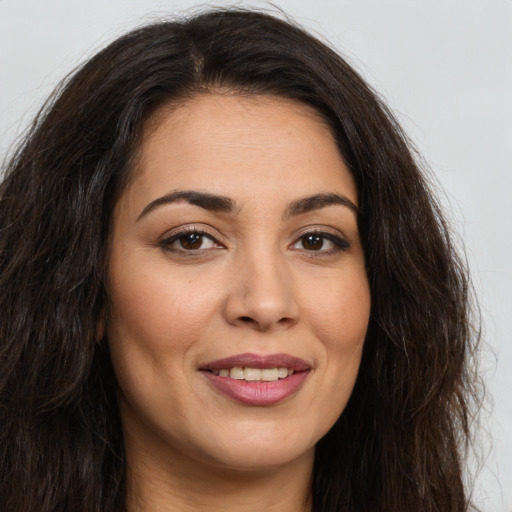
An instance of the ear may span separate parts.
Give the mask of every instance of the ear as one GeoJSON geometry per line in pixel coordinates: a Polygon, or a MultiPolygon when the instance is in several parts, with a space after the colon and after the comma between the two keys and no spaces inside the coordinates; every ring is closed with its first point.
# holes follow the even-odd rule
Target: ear
{"type": "Polygon", "coordinates": [[[100,313],[96,326],[96,337],[95,335],[96,342],[100,342],[103,338],[105,334],[106,324],[106,310],[104,307],[100,313]]]}

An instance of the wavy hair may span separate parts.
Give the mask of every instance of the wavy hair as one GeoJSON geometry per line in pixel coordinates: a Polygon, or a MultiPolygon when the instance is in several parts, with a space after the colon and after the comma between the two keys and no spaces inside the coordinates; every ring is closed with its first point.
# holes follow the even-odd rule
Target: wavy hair
{"type": "Polygon", "coordinates": [[[113,207],[130,177],[146,120],[164,104],[183,102],[197,94],[225,90],[241,94],[268,94],[312,105],[330,126],[358,188],[360,211],[359,221],[372,297],[372,310],[360,371],[349,403],[335,425],[317,445],[312,480],[313,509],[317,512],[373,512],[382,511],[463,512],[471,505],[464,483],[464,461],[479,396],[473,360],[479,337],[473,327],[467,268],[458,256],[445,221],[403,132],[377,95],[341,56],[294,24],[258,11],[222,8],[177,20],[155,22],[120,37],[85,63],[60,86],[42,110],[6,168],[0,194],[0,510],[7,512],[53,512],[57,511],[120,512],[125,510],[125,458],[114,376],[106,339],[97,342],[97,324],[106,304],[105,278],[113,207]]]}

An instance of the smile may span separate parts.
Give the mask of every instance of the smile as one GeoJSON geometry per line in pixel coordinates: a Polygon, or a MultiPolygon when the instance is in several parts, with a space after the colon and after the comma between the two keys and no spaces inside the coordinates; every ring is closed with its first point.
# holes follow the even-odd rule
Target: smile
{"type": "Polygon", "coordinates": [[[283,367],[266,368],[262,369],[258,368],[244,367],[234,367],[229,369],[212,370],[212,373],[221,377],[229,377],[238,380],[244,380],[249,382],[258,381],[272,382],[293,375],[295,369],[283,367]]]}
{"type": "Polygon", "coordinates": [[[297,394],[310,373],[311,367],[307,362],[302,359],[285,354],[259,355],[247,353],[221,359],[205,364],[199,369],[215,392],[239,403],[252,406],[269,406],[277,404],[297,394]]]}

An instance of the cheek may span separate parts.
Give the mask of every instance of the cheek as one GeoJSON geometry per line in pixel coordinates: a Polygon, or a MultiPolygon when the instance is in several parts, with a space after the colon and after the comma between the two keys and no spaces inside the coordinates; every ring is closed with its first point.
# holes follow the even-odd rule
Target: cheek
{"type": "MultiPolygon", "coordinates": [[[[191,286],[189,279],[169,270],[167,265],[159,266],[150,272],[142,272],[135,262],[125,261],[126,266],[121,265],[118,259],[115,272],[111,270],[109,284],[110,306],[106,328],[115,372],[126,401],[140,418],[147,417],[152,425],[158,425],[161,421],[161,411],[179,407],[182,397],[191,395],[190,384],[184,377],[191,364],[191,354],[213,308],[214,294],[198,293],[197,287],[191,286]]],[[[170,425],[173,418],[165,418],[170,425]]]]}
{"type": "Polygon", "coordinates": [[[202,339],[211,322],[211,318],[219,308],[219,287],[213,285],[214,279],[204,281],[212,285],[199,287],[186,272],[178,272],[165,263],[157,262],[148,269],[148,262],[145,269],[142,261],[118,258],[111,269],[109,283],[110,305],[107,324],[107,331],[114,368],[122,390],[132,404],[154,404],[148,409],[159,410],[164,403],[178,401],[177,389],[188,389],[190,385],[184,377],[194,364],[194,353],[197,349],[197,340],[202,339]]]}
{"type": "Polygon", "coordinates": [[[333,350],[342,350],[362,345],[368,325],[371,304],[369,286],[364,270],[357,269],[353,271],[347,270],[342,276],[325,280],[318,288],[318,292],[313,299],[309,299],[309,316],[320,339],[333,350]]]}
{"type": "Polygon", "coordinates": [[[117,265],[116,272],[111,272],[109,291],[111,300],[111,313],[109,323],[112,330],[120,332],[112,333],[114,337],[129,340],[134,343],[144,344],[148,350],[178,351],[182,348],[186,348],[188,340],[193,340],[199,329],[204,326],[209,316],[214,312],[219,301],[217,287],[202,287],[199,291],[197,283],[184,273],[180,273],[164,264],[148,272],[141,272],[142,265],[133,264],[131,273],[129,268],[124,269],[117,265]]]}
{"type": "Polygon", "coordinates": [[[337,420],[345,407],[352,392],[359,369],[364,341],[368,325],[370,310],[370,296],[369,287],[365,272],[360,270],[344,274],[343,279],[330,279],[321,287],[322,291],[311,303],[309,315],[312,329],[323,346],[319,363],[323,392],[316,395],[314,404],[319,408],[328,428],[337,420]]]}

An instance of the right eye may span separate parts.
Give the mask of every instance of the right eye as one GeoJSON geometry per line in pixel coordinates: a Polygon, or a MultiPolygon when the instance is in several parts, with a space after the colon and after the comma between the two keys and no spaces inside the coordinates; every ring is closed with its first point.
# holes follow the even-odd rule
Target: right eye
{"type": "Polygon", "coordinates": [[[199,230],[182,230],[163,240],[160,244],[164,250],[174,252],[200,252],[215,249],[221,249],[225,247],[215,240],[211,235],[199,230]]]}

